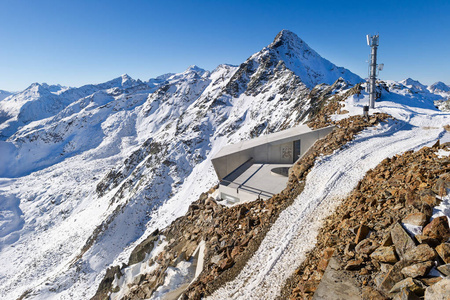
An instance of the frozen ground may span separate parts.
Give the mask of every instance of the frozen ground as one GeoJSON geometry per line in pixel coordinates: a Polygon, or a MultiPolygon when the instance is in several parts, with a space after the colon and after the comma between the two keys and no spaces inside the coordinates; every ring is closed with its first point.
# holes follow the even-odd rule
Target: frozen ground
{"type": "MultiPolygon", "coordinates": [[[[446,134],[443,125],[450,124],[450,114],[438,112],[429,102],[410,98],[400,94],[386,95],[386,100],[393,100],[377,102],[375,111],[390,113],[396,120],[363,131],[349,145],[329,156],[319,158],[307,178],[304,190],[291,206],[281,213],[279,218],[268,233],[259,248],[236,278],[215,292],[210,299],[272,299],[277,296],[286,279],[294,272],[296,267],[304,260],[306,254],[315,244],[317,233],[323,219],[332,213],[342,199],[348,195],[369,169],[373,168],[385,158],[409,150],[416,150],[424,146],[430,146],[446,134]]],[[[346,108],[352,115],[362,112],[362,104],[367,102],[367,97],[360,99],[352,97],[347,100],[346,108]]],[[[449,212],[448,208],[438,208],[442,212],[449,212]]],[[[342,118],[347,116],[338,116],[342,118]]]]}

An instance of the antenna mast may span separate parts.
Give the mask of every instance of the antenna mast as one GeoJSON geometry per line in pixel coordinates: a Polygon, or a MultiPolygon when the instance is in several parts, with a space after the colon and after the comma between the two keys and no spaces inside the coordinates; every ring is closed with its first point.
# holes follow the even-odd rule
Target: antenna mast
{"type": "Polygon", "coordinates": [[[378,34],[373,36],[368,35],[366,36],[367,40],[367,44],[371,47],[371,53],[369,59],[369,83],[368,81],[369,87],[369,104],[372,109],[375,107],[376,93],[376,84],[377,62],[377,48],[379,45],[379,36],[378,34]]]}

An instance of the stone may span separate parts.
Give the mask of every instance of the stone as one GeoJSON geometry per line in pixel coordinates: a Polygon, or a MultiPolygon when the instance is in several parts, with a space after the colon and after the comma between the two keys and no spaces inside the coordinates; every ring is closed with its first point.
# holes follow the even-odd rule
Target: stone
{"type": "Polygon", "coordinates": [[[407,277],[413,277],[411,278],[421,277],[425,276],[430,270],[434,265],[434,262],[430,261],[426,261],[426,262],[419,263],[409,266],[406,267],[401,270],[401,273],[407,277]]]}
{"type": "Polygon", "coordinates": [[[441,280],[442,280],[442,277],[423,277],[425,278],[420,278],[420,282],[421,280],[425,285],[430,286],[434,284],[435,284],[441,280]]]}
{"type": "Polygon", "coordinates": [[[378,248],[369,256],[373,259],[380,261],[380,262],[393,263],[397,262],[398,260],[395,253],[395,249],[393,246],[385,247],[382,246],[378,248]]]}
{"type": "Polygon", "coordinates": [[[418,226],[422,226],[423,227],[427,221],[427,218],[425,214],[421,212],[415,212],[417,213],[412,213],[407,215],[402,221],[402,223],[418,226]]]}
{"type": "Polygon", "coordinates": [[[375,282],[378,288],[382,291],[386,293],[388,293],[396,283],[403,279],[403,276],[400,271],[407,265],[405,261],[399,261],[392,267],[390,269],[387,273],[383,274],[380,274],[380,275],[376,277],[375,282]]]}
{"type": "Polygon", "coordinates": [[[362,299],[367,300],[383,300],[388,299],[385,297],[379,292],[373,288],[369,286],[365,286],[362,291],[362,299]]]}
{"type": "Polygon", "coordinates": [[[322,271],[325,271],[328,265],[329,261],[332,256],[334,252],[334,248],[328,247],[323,252],[322,258],[321,259],[318,264],[317,268],[322,271]]]}
{"type": "Polygon", "coordinates": [[[415,235],[415,237],[420,244],[425,244],[425,243],[431,246],[431,247],[435,247],[439,244],[439,240],[421,234],[419,235],[415,235]]]}
{"type": "Polygon", "coordinates": [[[348,261],[348,262],[344,269],[347,270],[358,270],[362,268],[363,266],[363,260],[361,259],[355,259],[348,261]]]}
{"type": "Polygon", "coordinates": [[[416,246],[414,241],[404,229],[401,224],[397,222],[393,227],[391,231],[391,235],[394,246],[395,244],[395,249],[400,259],[403,259],[406,252],[416,246]]]}
{"type": "Polygon", "coordinates": [[[450,189],[450,173],[448,173],[440,175],[432,189],[436,194],[442,197],[447,195],[447,189],[450,189]]]}
{"type": "Polygon", "coordinates": [[[450,237],[450,231],[447,217],[446,216],[442,216],[434,219],[427,225],[423,228],[423,232],[422,234],[429,237],[437,239],[442,242],[443,242],[447,241],[450,237]]]}
{"type": "Polygon", "coordinates": [[[435,193],[430,189],[424,189],[426,190],[422,190],[419,194],[419,198],[422,204],[423,203],[427,204],[432,207],[433,207],[437,205],[437,199],[435,193]]]}
{"type": "Polygon", "coordinates": [[[219,267],[221,270],[225,270],[230,268],[234,264],[234,260],[230,258],[226,258],[228,259],[225,259],[219,262],[219,267]]]}
{"type": "Polygon", "coordinates": [[[450,244],[448,243],[442,243],[435,248],[436,251],[444,262],[446,264],[450,264],[450,244]]]}
{"type": "Polygon", "coordinates": [[[407,287],[400,289],[402,290],[393,297],[393,300],[420,300],[420,297],[419,297],[415,294],[407,287]]]}
{"type": "Polygon", "coordinates": [[[365,225],[360,225],[356,234],[355,240],[355,244],[361,243],[360,242],[364,239],[365,239],[370,231],[370,228],[365,225]]]}
{"type": "Polygon", "coordinates": [[[446,276],[450,276],[450,264],[446,264],[444,265],[438,266],[437,268],[439,272],[446,276]]]}
{"type": "Polygon", "coordinates": [[[423,283],[418,280],[417,280],[410,277],[396,283],[389,292],[391,294],[401,292],[402,289],[407,288],[412,292],[416,294],[417,295],[421,296],[423,295],[425,290],[425,285],[424,287],[423,283]]]}
{"type": "Polygon", "coordinates": [[[443,279],[437,283],[426,288],[425,293],[425,300],[446,300],[450,299],[450,278],[445,278],[443,279]]]}
{"type": "Polygon", "coordinates": [[[405,261],[410,262],[423,262],[432,260],[437,257],[437,255],[436,251],[427,244],[421,244],[416,247],[408,250],[405,254],[404,257],[405,261]]]}
{"type": "Polygon", "coordinates": [[[312,299],[317,300],[322,300],[329,299],[330,295],[333,295],[333,299],[352,300],[364,300],[361,296],[361,291],[359,285],[355,279],[347,274],[347,272],[343,271],[341,266],[335,257],[333,256],[330,260],[327,268],[314,294],[312,299]]]}
{"type": "Polygon", "coordinates": [[[367,255],[371,254],[374,250],[378,248],[378,246],[379,246],[377,242],[371,239],[365,239],[360,242],[360,243],[356,245],[355,250],[356,253],[361,254],[367,254],[367,255]]]}

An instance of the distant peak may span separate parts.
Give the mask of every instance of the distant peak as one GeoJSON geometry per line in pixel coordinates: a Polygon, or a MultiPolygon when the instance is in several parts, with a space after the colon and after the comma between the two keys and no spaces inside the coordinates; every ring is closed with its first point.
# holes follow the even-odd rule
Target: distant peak
{"type": "Polygon", "coordinates": [[[205,70],[201,68],[196,65],[192,65],[188,67],[185,72],[193,71],[196,72],[205,72],[205,70]]]}
{"type": "Polygon", "coordinates": [[[126,83],[127,82],[132,81],[132,79],[128,74],[125,74],[121,75],[122,84],[126,83]]]}
{"type": "Polygon", "coordinates": [[[284,29],[283,28],[276,36],[274,40],[269,46],[271,48],[277,48],[283,45],[287,45],[293,47],[297,46],[300,44],[304,44],[306,45],[303,40],[296,35],[296,34],[291,31],[284,29]]]}

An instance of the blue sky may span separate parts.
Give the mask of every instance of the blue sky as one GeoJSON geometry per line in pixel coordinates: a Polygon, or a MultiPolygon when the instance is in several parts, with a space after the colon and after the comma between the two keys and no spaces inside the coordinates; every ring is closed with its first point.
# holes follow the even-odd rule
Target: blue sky
{"type": "Polygon", "coordinates": [[[365,41],[365,34],[380,33],[379,62],[385,63],[385,70],[379,75],[383,79],[401,80],[409,76],[428,85],[439,80],[450,85],[450,1],[268,1],[137,1],[92,0],[88,1],[32,1],[0,0],[0,89],[16,91],[24,89],[34,82],[43,82],[73,86],[106,81],[126,73],[135,78],[145,80],[169,72],[180,72],[193,64],[212,71],[220,63],[241,64],[251,55],[270,43],[280,30],[287,29],[293,31],[321,55],[337,65],[345,67],[363,77],[367,74],[367,58],[370,50],[365,41]]]}

